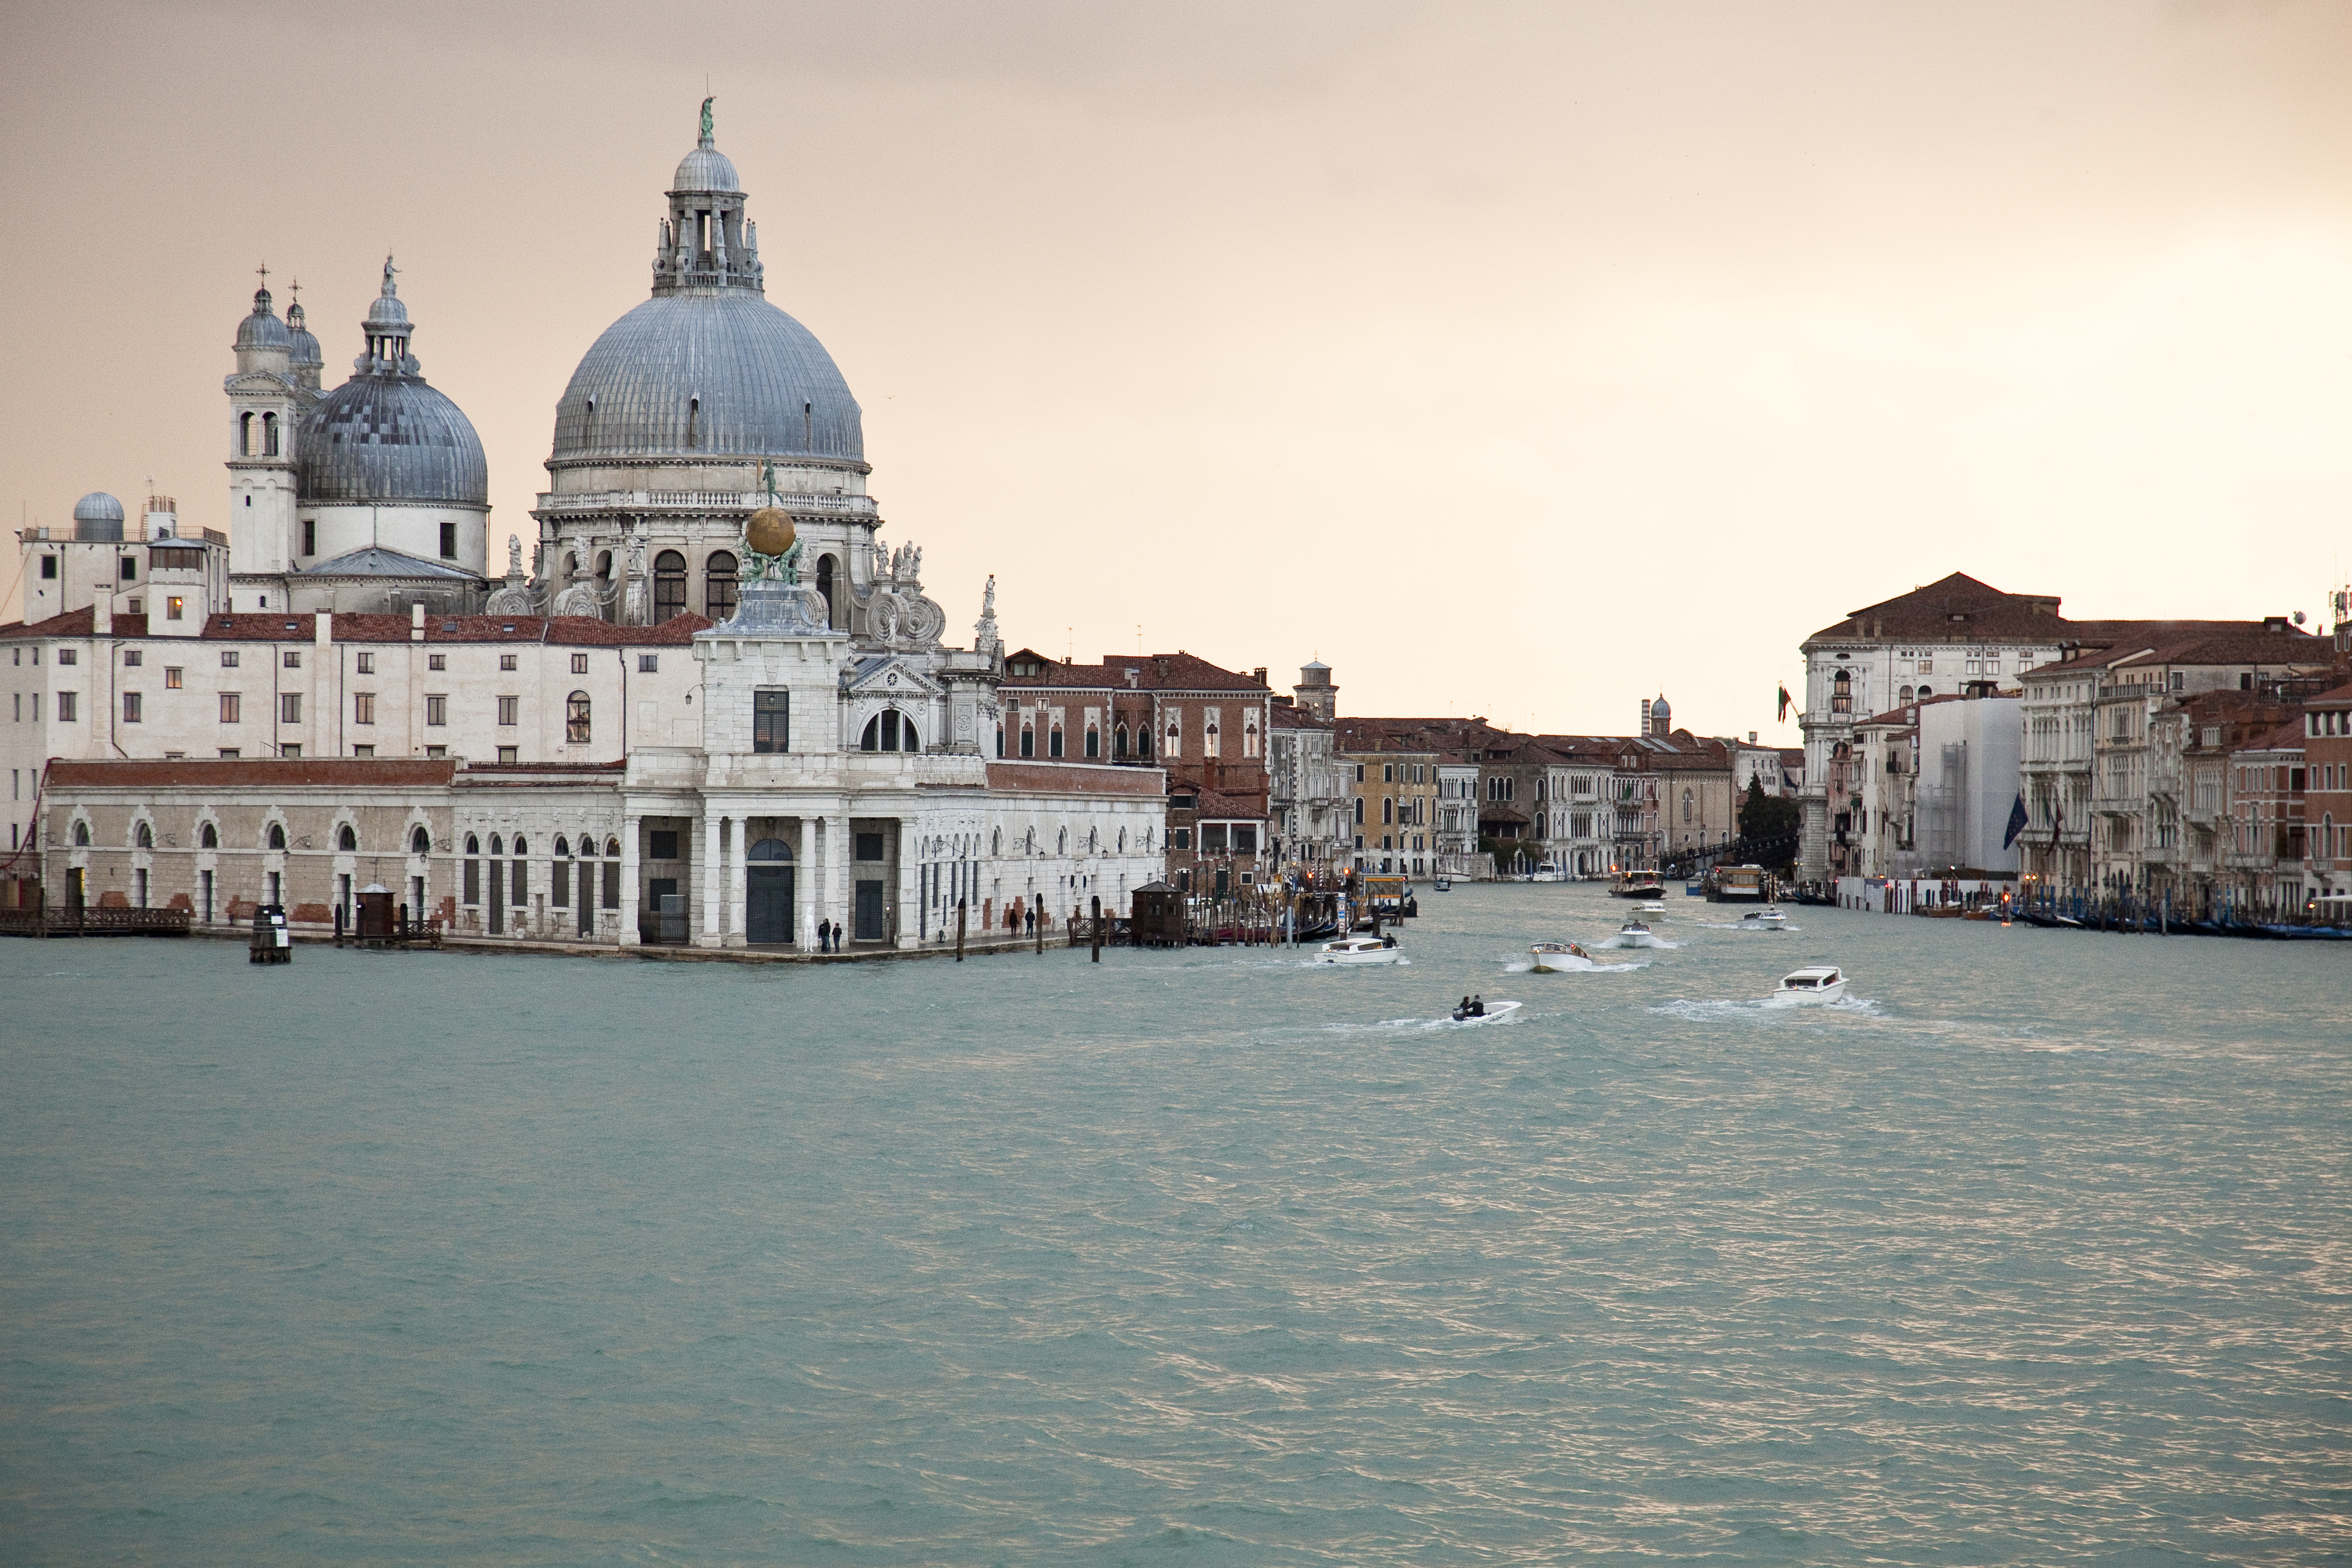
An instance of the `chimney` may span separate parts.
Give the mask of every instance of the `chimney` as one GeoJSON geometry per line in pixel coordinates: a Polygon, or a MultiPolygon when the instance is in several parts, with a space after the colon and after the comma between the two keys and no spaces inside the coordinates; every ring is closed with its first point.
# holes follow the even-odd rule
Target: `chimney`
{"type": "Polygon", "coordinates": [[[332,641],[332,625],[333,616],[331,610],[323,610],[314,614],[314,643],[322,658],[332,641]]]}
{"type": "Polygon", "coordinates": [[[1751,730],[1747,736],[1748,742],[1752,745],[1758,742],[1758,731],[1751,730]]]}
{"type": "Polygon", "coordinates": [[[147,500],[144,521],[145,536],[149,541],[173,538],[176,536],[176,503],[173,498],[152,494],[147,500]]]}
{"type": "Polygon", "coordinates": [[[410,638],[413,643],[423,643],[425,639],[425,619],[426,612],[422,603],[413,603],[410,638]]]}
{"type": "Polygon", "coordinates": [[[1268,671],[1267,667],[1255,667],[1253,671],[1253,679],[1255,684],[1262,687],[1266,686],[1268,671]]]}

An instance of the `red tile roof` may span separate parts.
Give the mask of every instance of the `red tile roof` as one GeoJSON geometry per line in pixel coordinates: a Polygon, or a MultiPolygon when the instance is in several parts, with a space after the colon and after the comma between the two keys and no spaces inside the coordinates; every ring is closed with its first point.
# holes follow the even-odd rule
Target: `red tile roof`
{"type": "Polygon", "coordinates": [[[1128,672],[1136,673],[1134,689],[1143,691],[1228,691],[1255,694],[1271,693],[1268,685],[1254,677],[1229,670],[1184,651],[1144,656],[1109,656],[1097,665],[1055,661],[1025,649],[1008,657],[1008,668],[1014,658],[1035,658],[1045,666],[1044,673],[1037,677],[1008,678],[1003,684],[1007,690],[1052,689],[1113,690],[1129,689],[1128,672]]]}

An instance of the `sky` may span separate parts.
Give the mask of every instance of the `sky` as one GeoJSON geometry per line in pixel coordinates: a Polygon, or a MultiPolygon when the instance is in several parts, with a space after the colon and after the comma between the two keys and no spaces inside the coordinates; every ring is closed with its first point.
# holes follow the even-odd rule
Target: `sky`
{"type": "Polygon", "coordinates": [[[1335,667],[1343,713],[1479,715],[1523,731],[1624,733],[1656,694],[1698,732],[1798,738],[1771,702],[1809,631],[1957,569],[2084,616],[2321,615],[2352,547],[2352,7],[2338,3],[1465,5],[781,3],[708,13],[625,5],[8,4],[1,70],[0,506],[55,526],[86,490],[177,496],[184,526],[226,526],[229,346],[265,261],[282,311],[294,279],[337,382],[391,249],[427,377],[467,412],[489,453],[494,561],[542,489],[556,400],[587,345],[646,293],[662,195],[708,92],[760,228],[769,297],[825,342],[860,401],[886,543],[924,546],[926,587],[961,637],[993,573],[1005,637],[1055,657],[1180,648],[1286,683],[1313,657],[1335,667]]]}

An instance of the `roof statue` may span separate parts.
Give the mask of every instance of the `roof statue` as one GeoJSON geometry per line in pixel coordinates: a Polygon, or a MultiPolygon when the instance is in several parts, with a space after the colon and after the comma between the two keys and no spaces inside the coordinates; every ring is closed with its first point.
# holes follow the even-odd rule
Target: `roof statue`
{"type": "Polygon", "coordinates": [[[384,297],[397,297],[395,276],[398,269],[394,267],[393,256],[389,251],[383,266],[381,295],[384,297]]]}
{"type": "Polygon", "coordinates": [[[712,145],[714,132],[713,113],[715,95],[705,99],[702,102],[700,112],[699,137],[701,146],[712,145]]]}

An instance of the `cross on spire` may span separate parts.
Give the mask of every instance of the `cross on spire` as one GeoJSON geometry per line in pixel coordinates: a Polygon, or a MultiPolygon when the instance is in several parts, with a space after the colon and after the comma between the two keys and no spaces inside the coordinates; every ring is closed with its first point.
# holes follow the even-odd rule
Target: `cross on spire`
{"type": "Polygon", "coordinates": [[[266,288],[266,281],[268,272],[265,262],[256,269],[262,282],[262,286],[266,288]]]}

